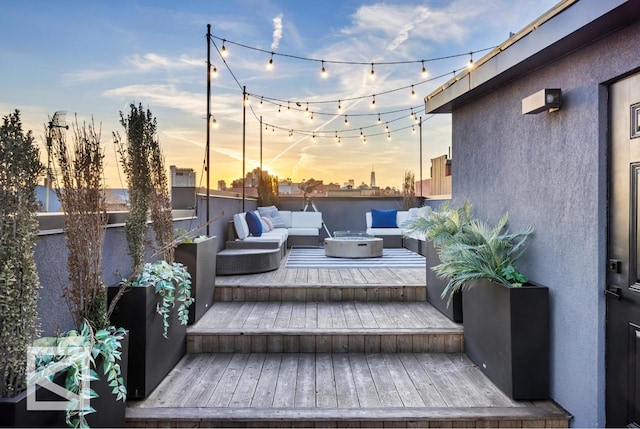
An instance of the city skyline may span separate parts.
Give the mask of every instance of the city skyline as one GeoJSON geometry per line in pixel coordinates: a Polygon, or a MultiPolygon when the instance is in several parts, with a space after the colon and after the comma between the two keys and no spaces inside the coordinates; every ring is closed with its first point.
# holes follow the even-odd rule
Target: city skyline
{"type": "Polygon", "coordinates": [[[246,116],[245,172],[260,165],[260,136],[262,132],[262,161],[264,169],[281,178],[323,177],[325,181],[343,183],[344,177],[369,177],[371,165],[376,164],[376,182],[399,188],[405,169],[419,177],[419,128],[407,110],[423,119],[423,178],[429,178],[429,159],[448,153],[451,137],[449,115],[425,116],[422,99],[470,61],[481,56],[556,3],[550,0],[514,2],[499,0],[489,2],[432,0],[379,2],[299,2],[243,0],[224,2],[131,2],[115,7],[109,3],[70,1],[55,3],[39,1],[6,3],[0,22],[0,65],[4,71],[0,86],[0,111],[3,116],[20,108],[25,129],[31,129],[43,149],[44,125],[55,111],[67,111],[66,123],[71,124],[76,113],[80,123],[93,119],[101,126],[106,155],[106,186],[123,187],[111,138],[112,132],[122,132],[118,112],[128,113],[130,103],[143,103],[158,119],[159,138],[168,164],[196,170],[200,187],[204,185],[204,152],[206,137],[206,24],[212,24],[212,60],[219,75],[212,80],[211,112],[219,127],[211,132],[211,188],[219,181],[242,177],[242,86],[250,93],[246,116]],[[226,66],[218,54],[225,40],[226,66]],[[423,64],[429,76],[420,74],[423,64]],[[273,58],[272,71],[265,67],[273,58]],[[296,130],[290,141],[288,130],[296,130]],[[307,108],[315,117],[311,123],[307,108]],[[321,68],[329,75],[322,79],[321,68]],[[375,67],[375,79],[369,78],[375,67]]]}

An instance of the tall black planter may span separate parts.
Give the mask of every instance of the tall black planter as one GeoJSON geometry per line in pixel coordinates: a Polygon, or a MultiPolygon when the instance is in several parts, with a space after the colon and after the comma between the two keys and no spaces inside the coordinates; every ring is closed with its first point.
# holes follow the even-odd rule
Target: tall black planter
{"type": "Polygon", "coordinates": [[[441,263],[438,252],[431,239],[425,242],[426,271],[427,301],[439,311],[453,321],[459,323],[463,323],[463,308],[462,303],[463,301],[462,292],[458,292],[454,294],[451,303],[447,306],[447,298],[442,299],[441,296],[448,283],[448,279],[442,279],[438,278],[432,268],[441,263]]]}
{"type": "MultiPolygon", "coordinates": [[[[169,321],[168,339],[163,337],[163,327],[162,318],[156,311],[157,298],[153,286],[137,286],[128,288],[116,305],[110,320],[112,325],[126,328],[129,332],[129,348],[127,394],[128,399],[139,399],[147,397],[175,365],[186,353],[186,326],[179,323],[176,308],[172,311],[169,321]]],[[[110,303],[119,290],[121,286],[113,286],[108,288],[108,302],[110,303]]]]}
{"type": "MultiPolygon", "coordinates": [[[[0,398],[0,427],[51,427],[66,428],[65,411],[49,411],[27,410],[27,390],[13,398],[0,398]]],[[[99,396],[90,400],[90,405],[97,411],[86,416],[88,424],[92,427],[125,427],[125,419],[126,402],[117,400],[103,372],[103,360],[100,355],[96,360],[96,365],[95,369],[99,376],[99,380],[91,381],[91,387],[99,396]]],[[[127,381],[128,335],[122,341],[122,351],[120,363],[122,377],[127,381]]],[[[51,392],[38,386],[36,390],[36,397],[38,401],[58,401],[63,399],[51,392]]],[[[66,371],[56,374],[54,382],[62,387],[65,383],[66,371]]]]}
{"type": "Polygon", "coordinates": [[[193,324],[199,320],[213,304],[214,298],[216,263],[216,237],[214,236],[196,243],[183,243],[178,246],[175,251],[175,261],[181,263],[186,266],[188,271],[191,276],[191,295],[195,301],[189,308],[189,324],[193,324]]]}
{"type": "Polygon", "coordinates": [[[549,392],[549,311],[548,288],[543,286],[527,285],[517,288],[512,288],[487,280],[480,280],[464,292],[463,310],[464,314],[464,344],[465,352],[468,356],[496,386],[513,399],[522,400],[547,399],[549,392]]]}

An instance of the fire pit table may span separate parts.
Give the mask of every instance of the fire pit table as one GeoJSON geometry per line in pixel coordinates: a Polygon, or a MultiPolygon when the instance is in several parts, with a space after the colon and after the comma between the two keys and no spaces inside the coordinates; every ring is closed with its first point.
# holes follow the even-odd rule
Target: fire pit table
{"type": "Polygon", "coordinates": [[[333,238],[325,238],[325,255],[329,257],[342,258],[367,258],[382,257],[383,253],[383,239],[372,236],[361,231],[335,231],[333,238]]]}

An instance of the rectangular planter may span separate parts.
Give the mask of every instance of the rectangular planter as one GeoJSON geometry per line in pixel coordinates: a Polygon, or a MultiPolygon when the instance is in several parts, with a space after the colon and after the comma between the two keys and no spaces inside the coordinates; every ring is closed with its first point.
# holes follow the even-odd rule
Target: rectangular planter
{"type": "Polygon", "coordinates": [[[487,280],[476,281],[474,286],[464,291],[463,311],[464,315],[464,348],[467,355],[493,383],[512,399],[519,400],[547,399],[549,394],[549,304],[547,287],[535,285],[527,285],[517,288],[512,288],[487,280]]]}
{"type": "MultiPolygon", "coordinates": [[[[65,417],[65,411],[27,410],[27,390],[14,397],[0,399],[0,427],[55,427],[66,428],[65,417]]],[[[90,400],[90,404],[97,412],[87,415],[87,422],[92,427],[125,427],[125,419],[126,402],[117,400],[103,373],[103,359],[99,356],[96,360],[96,372],[101,376],[99,380],[91,381],[91,387],[99,396],[90,400]]],[[[120,364],[121,372],[126,384],[127,376],[128,336],[122,340],[122,351],[120,364]]],[[[62,400],[62,398],[44,388],[37,386],[36,391],[36,397],[38,401],[55,401],[62,400]]],[[[54,379],[55,383],[61,386],[65,384],[66,370],[57,374],[54,379]]]]}
{"type": "MultiPolygon", "coordinates": [[[[147,397],[175,365],[186,353],[186,326],[179,323],[175,307],[169,319],[170,326],[167,340],[162,336],[163,328],[162,318],[156,311],[157,300],[154,287],[150,286],[144,287],[137,286],[128,288],[116,305],[110,321],[115,326],[125,328],[129,333],[129,348],[127,394],[128,399],[138,399],[147,397]]],[[[110,286],[108,290],[108,301],[110,305],[120,286],[110,286]]]]}
{"type": "Polygon", "coordinates": [[[191,276],[191,295],[195,301],[189,308],[189,325],[193,324],[199,320],[213,304],[214,297],[216,266],[216,237],[212,236],[205,240],[195,243],[183,243],[178,246],[175,251],[175,261],[181,263],[186,266],[188,271],[191,276]]]}
{"type": "Polygon", "coordinates": [[[454,294],[452,302],[447,306],[447,298],[442,299],[441,296],[446,287],[448,280],[438,278],[432,268],[441,263],[438,252],[431,239],[425,242],[426,271],[427,301],[439,311],[451,320],[458,323],[463,323],[463,295],[461,291],[454,294]]]}

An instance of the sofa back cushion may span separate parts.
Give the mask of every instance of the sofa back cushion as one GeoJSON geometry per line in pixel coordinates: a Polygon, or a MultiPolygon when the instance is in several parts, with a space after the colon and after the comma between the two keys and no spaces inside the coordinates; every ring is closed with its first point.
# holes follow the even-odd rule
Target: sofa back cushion
{"type": "Polygon", "coordinates": [[[398,211],[393,209],[391,210],[371,209],[372,223],[371,228],[398,228],[397,217],[398,211]]]}
{"type": "Polygon", "coordinates": [[[250,232],[251,236],[258,237],[262,236],[262,224],[259,217],[254,212],[250,211],[245,214],[247,224],[250,232]]]}
{"type": "Polygon", "coordinates": [[[284,228],[290,228],[292,225],[292,213],[293,212],[289,211],[280,210],[279,213],[282,219],[284,226],[284,228]]]}
{"type": "Polygon", "coordinates": [[[275,206],[270,206],[266,207],[258,207],[258,209],[260,216],[270,218],[272,222],[274,228],[285,228],[287,227],[281,215],[278,210],[275,206]]]}
{"type": "Polygon", "coordinates": [[[292,212],[291,227],[294,228],[315,228],[320,229],[322,226],[322,214],[318,212],[292,212]]]}
{"type": "Polygon", "coordinates": [[[234,227],[237,235],[240,240],[242,240],[249,236],[250,231],[247,223],[246,218],[244,213],[237,213],[239,214],[234,214],[233,219],[234,227]]]}

